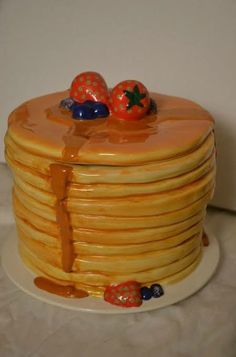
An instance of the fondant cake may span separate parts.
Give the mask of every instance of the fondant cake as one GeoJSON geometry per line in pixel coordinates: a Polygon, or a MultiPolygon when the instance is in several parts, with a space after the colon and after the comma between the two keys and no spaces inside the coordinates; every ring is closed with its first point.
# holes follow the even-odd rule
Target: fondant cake
{"type": "Polygon", "coordinates": [[[215,158],[214,121],[208,112],[190,100],[149,92],[139,81],[123,81],[109,91],[103,78],[95,72],[85,72],[76,77],[70,89],[33,99],[19,106],[10,114],[8,130],[5,139],[6,159],[14,175],[13,203],[18,234],[19,250],[22,260],[38,277],[35,281],[37,286],[62,295],[81,296],[91,295],[105,298],[109,301],[109,288],[130,285],[135,292],[137,286],[150,288],[154,284],[169,284],[184,278],[193,271],[201,259],[202,249],[203,223],[207,205],[213,194],[215,182],[215,158]]]}

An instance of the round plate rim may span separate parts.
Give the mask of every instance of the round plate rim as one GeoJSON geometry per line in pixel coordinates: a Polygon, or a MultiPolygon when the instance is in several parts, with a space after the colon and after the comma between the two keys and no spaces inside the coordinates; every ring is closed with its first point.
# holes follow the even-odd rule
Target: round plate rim
{"type": "Polygon", "coordinates": [[[15,228],[4,243],[2,251],[2,265],[9,279],[20,289],[31,296],[49,304],[76,311],[80,311],[103,314],[118,314],[142,312],[149,311],[169,306],[185,299],[196,293],[199,290],[211,279],[218,265],[220,257],[220,251],[219,244],[213,233],[207,229],[206,232],[210,242],[209,246],[203,248],[203,256],[197,268],[188,276],[179,282],[164,286],[165,293],[161,298],[144,301],[140,307],[124,308],[109,304],[100,298],[88,297],[81,299],[71,299],[58,296],[39,289],[34,285],[33,280],[35,276],[22,262],[18,253],[17,244],[17,236],[15,228]]]}

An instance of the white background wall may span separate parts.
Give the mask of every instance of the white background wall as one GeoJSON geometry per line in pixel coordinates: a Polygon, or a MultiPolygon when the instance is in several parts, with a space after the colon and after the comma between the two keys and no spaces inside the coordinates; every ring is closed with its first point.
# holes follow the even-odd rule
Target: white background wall
{"type": "Polygon", "coordinates": [[[236,68],[236,0],[228,0],[93,0],[1,0],[0,5],[0,117],[1,149],[0,160],[4,161],[3,150],[3,137],[5,133],[8,113],[21,102],[32,97],[67,88],[75,75],[84,70],[95,70],[102,73],[111,87],[122,79],[133,78],[144,82],[149,89],[164,93],[187,97],[200,103],[214,115],[217,123],[218,165],[218,176],[217,189],[214,204],[236,210],[236,68]]]}

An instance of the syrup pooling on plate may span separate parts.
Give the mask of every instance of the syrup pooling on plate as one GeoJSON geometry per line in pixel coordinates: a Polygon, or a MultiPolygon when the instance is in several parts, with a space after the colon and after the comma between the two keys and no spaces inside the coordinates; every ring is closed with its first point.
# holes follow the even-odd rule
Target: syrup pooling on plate
{"type": "Polygon", "coordinates": [[[35,285],[39,288],[48,292],[51,293],[65,297],[70,298],[80,298],[87,297],[88,293],[83,290],[76,289],[74,286],[70,285],[65,286],[57,284],[44,277],[36,277],[34,280],[35,285]]]}

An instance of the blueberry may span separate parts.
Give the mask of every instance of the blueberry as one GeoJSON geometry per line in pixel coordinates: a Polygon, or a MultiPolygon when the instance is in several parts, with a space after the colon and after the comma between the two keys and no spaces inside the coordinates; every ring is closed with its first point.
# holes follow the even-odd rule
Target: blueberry
{"type": "Polygon", "coordinates": [[[84,104],[78,104],[75,106],[73,106],[73,115],[72,115],[74,119],[95,119],[96,117],[96,115],[92,107],[89,106],[84,104]]]}
{"type": "Polygon", "coordinates": [[[71,98],[65,98],[67,99],[63,99],[60,103],[60,107],[67,109],[71,109],[72,107],[75,103],[75,101],[71,98]]]}
{"type": "Polygon", "coordinates": [[[97,102],[95,102],[92,100],[87,100],[83,102],[84,105],[85,103],[85,105],[93,107],[93,105],[97,102]]]}
{"type": "Polygon", "coordinates": [[[156,298],[157,298],[161,297],[164,293],[164,291],[161,285],[159,284],[153,284],[150,289],[151,289],[153,297],[156,298]]]}
{"type": "Polygon", "coordinates": [[[75,101],[74,102],[71,106],[70,109],[72,111],[80,105],[80,103],[75,101]]]}
{"type": "Polygon", "coordinates": [[[149,113],[154,114],[158,113],[157,112],[157,105],[154,99],[150,98],[149,113]]]}
{"type": "Polygon", "coordinates": [[[95,112],[97,117],[107,117],[109,114],[109,110],[106,104],[99,102],[95,102],[93,105],[94,112],[95,112]]]}
{"type": "Polygon", "coordinates": [[[152,295],[152,290],[150,288],[146,287],[142,287],[140,290],[141,294],[143,300],[149,300],[151,299],[153,294],[152,295]]]}

